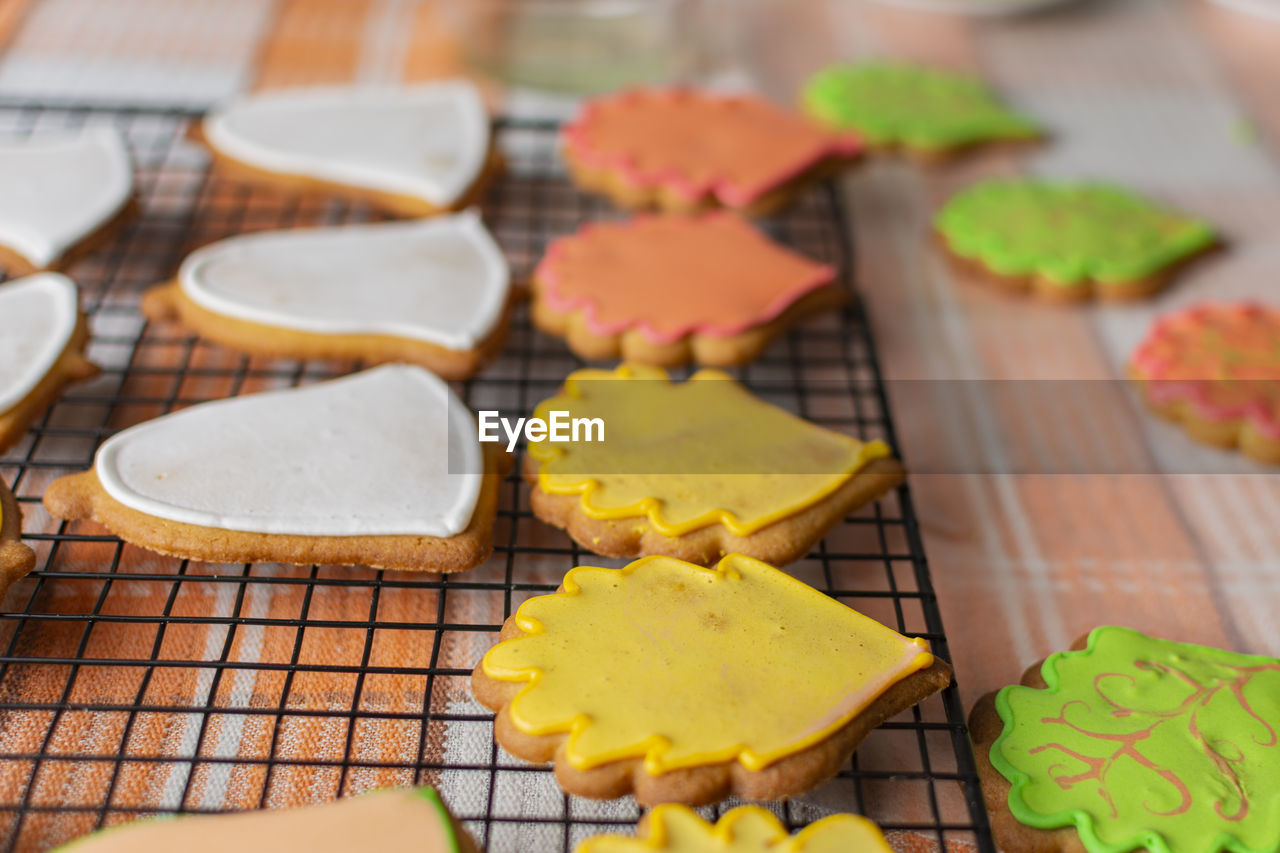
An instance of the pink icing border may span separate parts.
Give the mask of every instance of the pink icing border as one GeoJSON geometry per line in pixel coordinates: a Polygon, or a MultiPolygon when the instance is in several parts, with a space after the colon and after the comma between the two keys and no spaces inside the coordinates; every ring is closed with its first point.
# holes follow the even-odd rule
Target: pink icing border
{"type": "Polygon", "coordinates": [[[1158,318],[1140,344],[1132,359],[1133,368],[1145,383],[1150,399],[1161,405],[1177,402],[1186,402],[1198,416],[1215,423],[1246,419],[1268,439],[1280,440],[1280,418],[1260,402],[1250,403],[1237,406],[1216,405],[1209,397],[1209,380],[1164,380],[1159,377],[1169,366],[1169,361],[1151,351],[1156,341],[1160,339],[1171,326],[1188,318],[1195,319],[1225,312],[1233,312],[1255,315],[1270,316],[1274,313],[1259,303],[1248,302],[1233,304],[1200,304],[1185,310],[1158,318]]]}
{"type": "Polygon", "coordinates": [[[566,147],[578,161],[595,169],[619,172],[626,182],[638,188],[668,187],[688,202],[694,202],[709,194],[728,206],[745,206],[803,173],[828,156],[854,156],[865,148],[857,136],[846,133],[837,134],[819,130],[829,138],[829,144],[815,155],[780,170],[776,178],[751,187],[737,186],[726,179],[695,184],[673,169],[646,172],[638,168],[631,157],[625,154],[611,154],[593,150],[587,137],[590,121],[603,105],[650,97],[683,98],[701,97],[713,103],[740,100],[758,100],[774,107],[771,102],[751,94],[717,95],[684,88],[662,89],[641,89],[628,90],[588,102],[577,117],[562,130],[566,147]]]}
{"type": "MultiPolygon", "coordinates": [[[[695,333],[713,337],[729,337],[774,319],[802,297],[834,281],[837,273],[833,267],[806,260],[818,267],[813,276],[782,292],[759,316],[740,323],[721,325],[712,323],[686,324],[670,332],[663,332],[646,322],[627,322],[605,323],[599,319],[596,304],[585,297],[571,298],[556,292],[562,281],[557,266],[570,243],[587,237],[596,230],[633,228],[654,220],[664,218],[664,214],[643,214],[626,221],[588,223],[572,234],[558,238],[552,242],[535,271],[535,277],[544,288],[542,294],[552,308],[560,313],[583,311],[588,330],[598,335],[616,335],[635,327],[652,343],[669,344],[695,333]]],[[[676,214],[682,218],[699,219],[741,218],[728,211],[712,211],[698,215],[676,214]]],[[[768,241],[768,237],[758,232],[760,239],[768,241]]]]}

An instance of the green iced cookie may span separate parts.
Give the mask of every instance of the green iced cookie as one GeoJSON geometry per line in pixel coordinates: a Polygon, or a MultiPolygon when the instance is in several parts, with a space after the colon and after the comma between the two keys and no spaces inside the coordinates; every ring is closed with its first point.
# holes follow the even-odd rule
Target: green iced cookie
{"type": "Polygon", "coordinates": [[[1091,633],[1085,650],[1052,654],[1041,667],[1047,690],[1016,685],[1002,689],[995,703],[1005,729],[990,748],[991,763],[1012,784],[1008,807],[1018,822],[1044,830],[1074,826],[1090,853],[1119,853],[1144,848],[1152,853],[1276,853],[1280,845],[1280,660],[1151,638],[1128,628],[1102,627],[1091,633]]]}
{"type": "Polygon", "coordinates": [[[855,131],[872,146],[902,146],[923,152],[942,152],[984,142],[1034,139],[1042,135],[1036,123],[1003,107],[989,89],[973,78],[926,68],[905,65],[875,63],[828,68],[811,77],[804,90],[804,103],[809,114],[835,128],[855,131]]]}
{"type": "Polygon", "coordinates": [[[1140,196],[1115,186],[1083,183],[1057,183],[1025,179],[982,181],[953,196],[935,216],[935,226],[955,255],[978,262],[997,275],[1009,277],[1036,276],[1057,286],[1072,287],[1091,281],[1103,286],[1137,282],[1214,245],[1217,236],[1209,224],[1169,211],[1140,196]]]}

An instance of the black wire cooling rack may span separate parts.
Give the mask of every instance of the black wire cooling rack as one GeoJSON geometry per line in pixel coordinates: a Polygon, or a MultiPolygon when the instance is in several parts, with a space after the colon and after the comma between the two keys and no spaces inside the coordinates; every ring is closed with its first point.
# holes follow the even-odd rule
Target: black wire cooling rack
{"type": "MultiPolygon", "coordinates": [[[[0,613],[0,835],[7,849],[47,849],[90,830],[144,815],[216,811],[311,803],[383,785],[436,784],[475,837],[492,852],[564,850],[596,831],[629,832],[641,811],[630,799],[602,804],[563,795],[548,769],[523,764],[493,745],[492,716],[470,698],[466,677],[509,613],[527,597],[553,590],[564,571],[578,564],[620,565],[587,553],[531,516],[525,487],[513,473],[503,490],[493,559],[471,572],[440,578],[354,568],[188,563],[127,546],[94,525],[51,520],[39,497],[52,478],[89,467],[97,444],[118,429],[198,401],[326,379],[361,365],[245,357],[142,319],[137,309],[141,291],[171,276],[187,251],[214,239],[248,230],[377,219],[364,207],[326,199],[288,199],[208,176],[208,158],[186,136],[193,112],[0,102],[0,136],[21,137],[104,123],[124,132],[135,157],[141,215],[109,244],[73,268],[92,327],[89,355],[104,368],[100,377],[69,389],[0,464],[24,511],[26,538],[39,552],[38,569],[12,589],[0,613]]],[[[992,845],[956,692],[953,687],[874,731],[839,777],[809,794],[772,807],[793,828],[835,811],[861,811],[899,835],[901,848],[972,841],[985,853],[992,845]]],[[[792,571],[801,578],[907,634],[927,638],[941,657],[950,658],[908,488],[849,518],[792,571]]],[[[825,426],[894,443],[894,432],[868,323],[856,301],[842,313],[805,324],[736,375],[760,395],[825,426]]],[[[548,240],[590,219],[617,215],[569,186],[556,159],[553,124],[507,121],[498,128],[509,170],[488,192],[484,213],[519,279],[528,273],[548,240]]],[[[522,306],[502,359],[477,378],[454,386],[471,406],[525,414],[580,364],[560,342],[534,332],[522,306]]],[[[834,187],[819,187],[765,226],[780,240],[849,274],[853,266],[845,212],[834,187]]]]}

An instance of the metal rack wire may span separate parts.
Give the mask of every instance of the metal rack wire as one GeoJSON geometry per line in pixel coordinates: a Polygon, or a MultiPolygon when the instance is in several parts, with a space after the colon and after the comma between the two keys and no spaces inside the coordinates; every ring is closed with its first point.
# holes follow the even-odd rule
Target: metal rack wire
{"type": "MultiPolygon", "coordinates": [[[[203,564],[165,558],[124,544],[94,525],[50,520],[39,502],[44,488],[55,476],[88,468],[99,441],[121,428],[201,400],[311,382],[355,370],[359,364],[250,358],[188,336],[177,328],[147,325],[136,310],[142,290],[171,276],[186,251],[241,231],[376,219],[369,209],[335,200],[285,198],[208,176],[208,158],[184,136],[193,114],[177,110],[0,103],[0,136],[23,136],[106,122],[126,133],[136,161],[141,215],[108,246],[73,268],[93,332],[89,355],[105,368],[98,378],[69,389],[0,464],[25,513],[26,538],[39,552],[38,570],[15,586],[0,610],[0,838],[7,849],[44,849],[100,826],[151,814],[252,808],[318,801],[388,784],[434,783],[488,850],[565,850],[598,831],[628,832],[641,811],[631,800],[603,804],[564,796],[549,771],[510,758],[492,743],[492,716],[469,697],[467,675],[508,614],[526,597],[553,590],[563,572],[577,564],[620,565],[587,553],[531,516],[525,488],[514,474],[502,490],[495,556],[481,568],[449,578],[337,567],[203,564]]],[[[982,851],[994,850],[954,687],[876,730],[837,779],[806,796],[773,806],[792,828],[834,811],[862,811],[891,831],[919,834],[943,846],[969,839],[982,851]]],[[[794,570],[799,577],[905,633],[928,638],[941,657],[949,656],[909,491],[905,488],[851,517],[794,570]]],[[[736,374],[758,394],[821,424],[864,437],[895,437],[867,320],[856,301],[842,313],[805,324],[736,374]]],[[[589,219],[617,215],[569,186],[554,155],[555,125],[509,121],[498,132],[510,167],[484,202],[486,219],[521,278],[536,262],[547,240],[589,219]]],[[[526,413],[580,364],[559,342],[533,332],[522,307],[502,360],[456,390],[474,407],[526,413]]],[[[845,212],[835,189],[821,186],[767,226],[778,238],[813,257],[853,269],[845,212]]]]}

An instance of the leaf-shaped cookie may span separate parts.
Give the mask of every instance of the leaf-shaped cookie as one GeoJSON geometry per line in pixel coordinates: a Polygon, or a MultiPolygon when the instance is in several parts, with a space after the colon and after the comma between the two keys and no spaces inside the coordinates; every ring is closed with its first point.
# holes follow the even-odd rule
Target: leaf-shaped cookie
{"type": "Polygon", "coordinates": [[[1141,848],[1157,853],[1270,853],[1280,848],[1280,660],[1153,638],[1127,628],[1101,627],[1071,651],[1053,654],[1017,684],[983,700],[975,709],[971,726],[985,771],[989,799],[1002,848],[1022,851],[1053,833],[1077,839],[1091,853],[1116,853],[1141,848]]]}
{"type": "Polygon", "coordinates": [[[545,331],[565,338],[573,351],[585,359],[622,359],[639,364],[678,365],[692,359],[707,365],[732,365],[751,360],[776,336],[807,315],[840,304],[845,297],[832,268],[807,259],[769,240],[741,217],[724,211],[698,215],[672,214],[639,217],[627,222],[596,222],[554,242],[534,274],[534,321],[545,331]]]}
{"type": "Polygon", "coordinates": [[[1237,447],[1245,454],[1264,463],[1280,464],[1280,310],[1256,304],[1204,304],[1159,318],[1136,350],[1129,369],[1154,411],[1181,424],[1193,438],[1216,446],[1237,447]]]}
{"type": "Polygon", "coordinates": [[[603,193],[622,207],[688,211],[709,207],[728,207],[754,215],[767,213],[787,204],[805,182],[825,176],[856,159],[862,144],[852,135],[828,131],[755,95],[714,93],[687,89],[636,89],[593,99],[564,131],[565,155],[575,182],[587,190],[603,193]]]}
{"type": "Polygon", "coordinates": [[[1178,266],[1214,247],[1218,240],[1213,229],[1206,223],[1166,209],[1121,187],[1091,183],[1057,183],[1026,178],[978,182],[949,199],[935,217],[935,226],[950,256],[961,265],[1010,288],[1032,291],[1036,296],[1057,300],[1136,298],[1162,289],[1178,266]]]}
{"type": "Polygon", "coordinates": [[[528,599],[503,628],[502,641],[485,655],[473,674],[473,687],[480,702],[500,712],[494,734],[506,749],[530,761],[556,760],[557,778],[569,793],[610,798],[633,791],[641,802],[707,803],[733,793],[752,799],[773,799],[798,793],[833,775],[872,728],[948,684],[951,668],[933,657],[924,641],[903,636],[763,562],[731,554],[712,569],[665,557],[644,557],[621,570],[581,567],[566,574],[559,593],[528,599]]]}
{"type": "Polygon", "coordinates": [[[815,425],[760,400],[721,371],[701,370],[685,383],[672,383],[661,368],[625,365],[614,371],[580,370],[567,377],[563,393],[538,405],[534,415],[546,420],[557,410],[576,418],[598,418],[605,426],[603,442],[533,443],[526,458],[526,476],[534,486],[530,502],[537,517],[564,529],[586,549],[610,556],[662,554],[708,565],[732,551],[781,565],[801,557],[850,511],[879,497],[902,480],[903,470],[883,441],[864,442],[815,425]]]}
{"type": "Polygon", "coordinates": [[[967,76],[924,67],[889,63],[867,63],[859,65],[839,66],[822,70],[809,79],[804,91],[804,104],[809,113],[835,129],[856,131],[873,149],[901,149],[928,160],[943,157],[959,150],[984,143],[1035,140],[1042,134],[1035,122],[1004,107],[982,82],[967,76]]]}
{"type": "Polygon", "coordinates": [[[180,816],[173,818],[143,820],[107,828],[60,848],[65,853],[223,853],[227,851],[304,850],[314,853],[347,853],[362,850],[396,853],[403,850],[418,853],[477,853],[475,842],[446,809],[438,794],[430,787],[383,789],[321,805],[217,815],[180,816]]]}
{"type": "Polygon", "coordinates": [[[832,815],[815,822],[791,836],[772,813],[758,806],[740,806],[726,813],[713,825],[686,806],[674,804],[659,805],[646,814],[635,838],[614,835],[596,836],[585,840],[575,849],[575,853],[892,853],[877,825],[865,818],[850,814],[832,815]]]}

